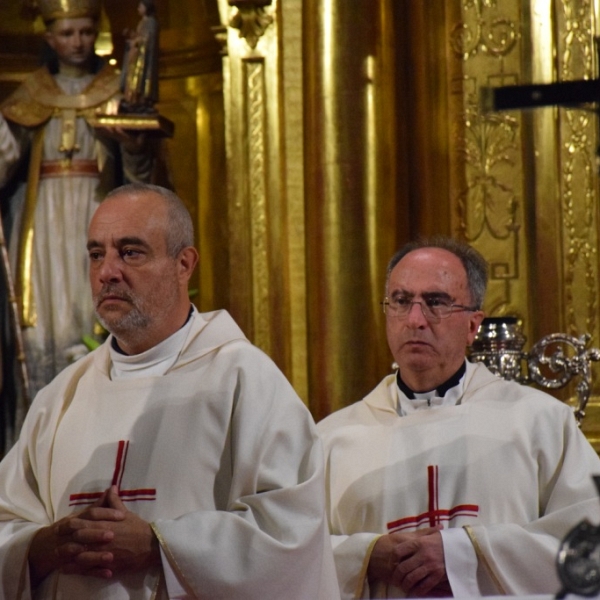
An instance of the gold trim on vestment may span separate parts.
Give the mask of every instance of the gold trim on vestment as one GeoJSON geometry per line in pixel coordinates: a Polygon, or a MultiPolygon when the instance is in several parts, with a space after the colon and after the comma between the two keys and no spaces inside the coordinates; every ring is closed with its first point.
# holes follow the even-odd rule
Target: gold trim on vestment
{"type": "Polygon", "coordinates": [[[77,116],[92,117],[95,112],[94,109],[109,101],[120,90],[120,81],[119,76],[112,66],[107,65],[98,73],[80,94],[65,94],[45,66],[28,76],[20,87],[0,105],[0,110],[6,119],[26,127],[35,127],[41,125],[58,112],[65,109],[78,110],[77,116]]]}
{"type": "Polygon", "coordinates": [[[32,97],[36,99],[40,104],[54,108],[65,109],[76,109],[83,110],[95,107],[110,99],[113,95],[119,92],[120,86],[120,80],[115,70],[108,64],[94,76],[89,85],[84,88],[80,94],[68,94],[63,92],[47,69],[38,70],[39,76],[27,78],[24,83],[32,97]]]}
{"type": "Polygon", "coordinates": [[[467,534],[473,546],[478,559],[482,563],[488,574],[499,591],[501,595],[507,595],[507,594],[498,577],[492,568],[483,552],[477,539],[470,525],[465,525],[463,528],[467,534]]]}
{"type": "Polygon", "coordinates": [[[161,591],[164,589],[166,593],[166,583],[165,579],[164,572],[161,565],[159,574],[157,580],[156,584],[152,593],[150,600],[155,600],[161,596],[161,591]]]}
{"type": "Polygon", "coordinates": [[[168,558],[170,566],[174,570],[178,577],[180,582],[183,584],[186,591],[191,597],[195,597],[196,595],[192,587],[190,586],[185,577],[182,570],[178,564],[177,561],[173,555],[155,523],[150,523],[150,527],[151,527],[158,540],[162,550],[168,558]]]}
{"type": "Polygon", "coordinates": [[[75,109],[61,109],[61,139],[59,147],[59,152],[65,154],[69,157],[71,157],[74,151],[78,149],[76,142],[76,124],[77,114],[75,109]]]}
{"type": "Polygon", "coordinates": [[[367,576],[367,573],[371,554],[376,543],[383,535],[379,535],[373,539],[367,548],[364,560],[359,573],[359,578],[357,586],[355,591],[354,598],[357,599],[361,598],[367,576]]]}

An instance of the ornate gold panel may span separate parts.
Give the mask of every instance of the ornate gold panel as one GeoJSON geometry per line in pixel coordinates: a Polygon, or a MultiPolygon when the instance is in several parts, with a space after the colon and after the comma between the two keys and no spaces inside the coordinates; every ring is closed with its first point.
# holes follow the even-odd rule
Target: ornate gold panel
{"type": "MultiPolygon", "coordinates": [[[[598,270],[598,178],[596,161],[597,123],[590,110],[554,107],[483,114],[478,104],[480,87],[593,78],[596,71],[594,44],[594,6],[589,0],[531,1],[462,0],[455,21],[447,26],[451,50],[451,112],[454,125],[452,161],[452,220],[455,233],[473,243],[491,263],[490,287],[485,308],[492,315],[512,314],[522,318],[530,344],[548,333],[560,331],[574,335],[592,334],[594,346],[600,345],[598,314],[599,275],[598,270]]],[[[590,401],[584,428],[596,440],[597,400],[590,401]]],[[[600,388],[600,379],[594,366],[594,395],[600,388]]]]}
{"type": "MultiPolygon", "coordinates": [[[[595,342],[599,342],[598,313],[598,294],[599,290],[598,269],[598,171],[595,157],[597,124],[596,117],[588,110],[560,109],[558,113],[559,129],[559,177],[560,193],[561,251],[564,276],[564,327],[571,333],[587,332],[593,335],[595,342]]],[[[559,80],[584,79],[594,77],[595,69],[595,58],[592,3],[588,1],[558,2],[556,11],[557,29],[560,33],[557,40],[557,67],[559,80]]]]}
{"type": "MultiPolygon", "coordinates": [[[[221,21],[226,28],[222,34],[226,44],[226,56],[223,60],[225,91],[226,138],[228,178],[228,199],[229,309],[250,339],[271,356],[290,378],[302,397],[306,399],[306,354],[304,345],[296,346],[291,344],[292,312],[301,332],[306,318],[302,305],[292,301],[291,282],[303,284],[303,274],[292,270],[298,261],[292,258],[290,248],[303,248],[302,233],[303,215],[297,204],[302,198],[286,194],[286,147],[281,148],[282,128],[288,125],[288,114],[283,102],[284,84],[282,77],[282,64],[286,59],[281,52],[280,39],[283,17],[280,3],[263,0],[255,2],[232,0],[219,2],[221,21]],[[288,217],[292,213],[301,217],[300,227],[294,227],[288,217]]],[[[293,132],[301,139],[301,128],[293,132]]]]}
{"type": "Polygon", "coordinates": [[[454,164],[451,186],[454,209],[452,213],[453,230],[480,250],[490,263],[490,282],[485,308],[488,314],[498,315],[509,314],[523,317],[527,328],[529,305],[527,230],[527,189],[523,171],[525,158],[521,143],[521,115],[517,113],[501,113],[483,114],[480,108],[479,89],[483,86],[521,83],[520,64],[521,38],[519,34],[521,18],[518,2],[468,1],[460,3],[460,20],[452,24],[449,34],[451,68],[450,72],[451,108],[454,124],[451,160],[454,164]]]}
{"type": "Polygon", "coordinates": [[[523,317],[530,338],[562,328],[573,334],[587,332],[597,337],[597,273],[596,268],[597,224],[596,180],[593,163],[595,132],[589,111],[569,109],[541,109],[533,114],[518,111],[481,114],[478,93],[481,86],[547,81],[554,68],[560,81],[593,76],[592,9],[589,2],[556,2],[554,10],[547,2],[532,2],[528,12],[521,12],[521,2],[480,1],[461,2],[461,21],[453,26],[449,37],[454,56],[452,91],[457,97],[453,104],[457,144],[455,158],[458,172],[464,167],[467,182],[453,186],[455,230],[481,249],[492,265],[490,291],[486,307],[491,314],[514,314],[523,317]],[[548,32],[558,31],[556,39],[547,40],[548,32]],[[540,299],[550,297],[556,300],[539,304],[540,299]]]}

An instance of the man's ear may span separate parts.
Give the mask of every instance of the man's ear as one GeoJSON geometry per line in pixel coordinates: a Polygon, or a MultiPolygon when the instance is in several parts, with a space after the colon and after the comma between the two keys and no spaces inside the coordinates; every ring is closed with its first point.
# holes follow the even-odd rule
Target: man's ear
{"type": "Polygon", "coordinates": [[[467,345],[471,346],[476,336],[480,326],[485,316],[484,312],[480,310],[470,313],[469,324],[469,329],[467,339],[467,345]]]}
{"type": "Polygon", "coordinates": [[[188,246],[181,251],[177,258],[178,266],[178,274],[180,279],[186,282],[190,279],[193,271],[198,261],[199,257],[198,252],[194,246],[188,246]]]}

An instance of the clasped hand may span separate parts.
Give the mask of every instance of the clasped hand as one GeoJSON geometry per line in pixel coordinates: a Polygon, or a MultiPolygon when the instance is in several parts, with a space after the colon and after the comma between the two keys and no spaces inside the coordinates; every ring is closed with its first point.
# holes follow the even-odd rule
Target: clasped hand
{"type": "Polygon", "coordinates": [[[376,542],[371,555],[368,570],[369,581],[380,580],[393,585],[401,589],[410,597],[448,597],[453,595],[447,577],[444,559],[443,544],[440,533],[441,527],[433,527],[409,533],[403,533],[397,532],[381,536],[376,542]]]}
{"type": "Polygon", "coordinates": [[[74,574],[104,578],[111,578],[115,573],[138,571],[160,562],[159,544],[149,524],[134,513],[127,510],[120,498],[116,486],[111,486],[97,502],[81,511],[72,514],[37,532],[32,541],[29,552],[29,560],[32,585],[36,585],[52,571],[57,570],[66,574],[74,574]]]}

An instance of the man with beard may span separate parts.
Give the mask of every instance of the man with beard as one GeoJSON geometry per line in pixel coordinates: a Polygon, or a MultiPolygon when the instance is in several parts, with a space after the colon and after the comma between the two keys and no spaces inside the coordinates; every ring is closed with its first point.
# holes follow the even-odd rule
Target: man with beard
{"type": "Polygon", "coordinates": [[[473,341],[483,317],[482,307],[487,281],[487,263],[472,247],[446,237],[408,244],[389,261],[384,304],[388,344],[399,369],[385,378],[366,398],[325,418],[318,426],[326,449],[328,517],[342,598],[374,598],[554,594],[560,589],[555,566],[560,539],[584,518],[597,522],[598,500],[591,475],[600,473],[600,460],[579,429],[570,408],[547,394],[494,376],[484,365],[465,360],[466,349],[473,341]]]}
{"type": "Polygon", "coordinates": [[[131,599],[164,598],[336,598],[338,591],[324,513],[323,457],[311,416],[277,367],[248,341],[226,311],[201,314],[190,304],[187,287],[197,259],[191,218],[180,199],[165,188],[134,183],[111,192],[91,220],[88,238],[91,288],[97,315],[111,334],[101,347],[67,368],[39,393],[27,416],[20,439],[0,465],[0,596],[4,598],[131,599]]]}

